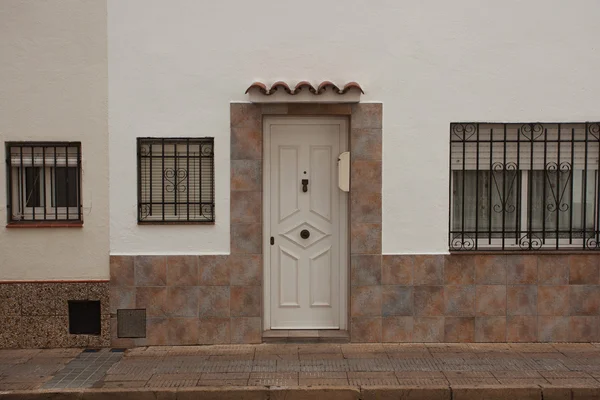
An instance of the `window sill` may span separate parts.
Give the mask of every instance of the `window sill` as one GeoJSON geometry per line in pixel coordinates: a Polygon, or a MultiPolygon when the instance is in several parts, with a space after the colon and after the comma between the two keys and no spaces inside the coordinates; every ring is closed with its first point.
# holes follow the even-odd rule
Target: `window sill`
{"type": "Polygon", "coordinates": [[[61,223],[57,222],[33,222],[29,223],[10,223],[5,226],[9,229],[34,228],[83,228],[83,222],[71,222],[73,223],[65,222],[61,223]]]}
{"type": "Polygon", "coordinates": [[[449,255],[469,255],[473,256],[480,255],[547,255],[583,255],[596,254],[600,253],[600,250],[581,250],[576,249],[570,250],[566,249],[562,250],[489,250],[468,250],[458,251],[450,250],[449,255]]]}
{"type": "Polygon", "coordinates": [[[215,221],[138,221],[137,225],[216,225],[215,221]]]}

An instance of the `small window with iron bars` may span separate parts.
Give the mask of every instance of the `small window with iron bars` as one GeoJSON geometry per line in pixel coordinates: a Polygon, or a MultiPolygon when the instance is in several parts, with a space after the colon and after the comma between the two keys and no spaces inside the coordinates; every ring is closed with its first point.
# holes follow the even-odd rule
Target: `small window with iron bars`
{"type": "Polygon", "coordinates": [[[8,224],[46,223],[79,223],[83,222],[82,215],[81,188],[81,143],[77,142],[6,142],[6,149],[8,204],[8,224]]]}
{"type": "Polygon", "coordinates": [[[492,250],[600,250],[600,214],[598,208],[600,188],[598,181],[600,157],[600,123],[453,123],[450,127],[450,196],[449,247],[451,251],[492,250]]]}
{"type": "Polygon", "coordinates": [[[214,180],[214,138],[137,138],[138,158],[138,223],[142,224],[159,223],[211,223],[215,221],[214,180]]]}

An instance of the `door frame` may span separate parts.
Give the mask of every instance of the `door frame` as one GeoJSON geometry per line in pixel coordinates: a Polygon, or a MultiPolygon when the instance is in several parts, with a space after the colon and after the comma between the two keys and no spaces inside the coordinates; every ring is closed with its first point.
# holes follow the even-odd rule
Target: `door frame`
{"type": "MultiPolygon", "coordinates": [[[[317,121],[321,124],[329,122],[333,125],[343,125],[339,140],[340,152],[349,151],[349,134],[350,130],[349,123],[349,118],[342,116],[269,116],[265,115],[262,122],[263,142],[263,156],[262,175],[263,191],[262,195],[263,205],[263,271],[263,330],[271,330],[271,276],[270,241],[271,187],[270,183],[271,163],[271,131],[267,129],[268,123],[280,121],[284,123],[296,120],[311,121],[317,121]]],[[[348,281],[350,273],[349,256],[349,193],[342,191],[339,200],[340,219],[339,223],[340,241],[340,249],[339,260],[340,264],[339,301],[339,330],[348,330],[348,281]]]]}

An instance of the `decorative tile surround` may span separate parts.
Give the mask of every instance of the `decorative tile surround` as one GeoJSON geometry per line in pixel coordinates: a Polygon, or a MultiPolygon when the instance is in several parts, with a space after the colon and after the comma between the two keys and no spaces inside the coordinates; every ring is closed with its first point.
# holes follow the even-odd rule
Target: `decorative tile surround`
{"type": "Polygon", "coordinates": [[[95,281],[93,282],[0,282],[0,348],[37,348],[60,347],[105,347],[110,345],[109,283],[105,281],[95,281]],[[69,335],[68,308],[68,300],[99,300],[101,304],[101,335],[69,335]]]}

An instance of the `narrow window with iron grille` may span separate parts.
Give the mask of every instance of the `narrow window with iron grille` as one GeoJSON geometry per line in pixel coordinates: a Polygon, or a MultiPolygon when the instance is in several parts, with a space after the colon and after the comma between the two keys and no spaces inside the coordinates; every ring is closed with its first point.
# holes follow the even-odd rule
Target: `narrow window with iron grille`
{"type": "Polygon", "coordinates": [[[81,143],[77,142],[6,142],[6,150],[8,202],[8,224],[47,223],[82,223],[81,184],[81,143]]]}
{"type": "Polygon", "coordinates": [[[600,189],[598,178],[600,158],[600,122],[588,123],[453,123],[450,127],[450,207],[449,246],[451,251],[476,250],[596,250],[600,249],[600,214],[598,208],[600,189]]]}
{"type": "Polygon", "coordinates": [[[138,223],[210,223],[215,221],[214,182],[214,138],[137,138],[138,166],[138,223]]]}

